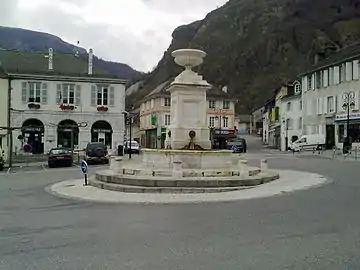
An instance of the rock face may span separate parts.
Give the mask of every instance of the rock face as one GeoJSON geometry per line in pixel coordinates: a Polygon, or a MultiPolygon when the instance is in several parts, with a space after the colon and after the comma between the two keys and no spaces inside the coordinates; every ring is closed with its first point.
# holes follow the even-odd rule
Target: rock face
{"type": "Polygon", "coordinates": [[[208,54],[203,65],[198,70],[208,82],[217,85],[228,85],[229,93],[235,98],[240,100],[237,110],[242,113],[247,113],[262,105],[264,101],[272,95],[272,90],[278,87],[282,82],[295,79],[296,75],[313,65],[316,53],[327,57],[342,48],[360,41],[360,0],[230,0],[227,4],[208,14],[204,20],[178,27],[173,33],[173,40],[155,70],[144,78],[144,86],[136,94],[136,98],[130,96],[129,102],[139,99],[152,90],[160,83],[179,73],[181,69],[174,64],[171,55],[172,50],[183,48],[191,48],[204,50],[208,54]]]}

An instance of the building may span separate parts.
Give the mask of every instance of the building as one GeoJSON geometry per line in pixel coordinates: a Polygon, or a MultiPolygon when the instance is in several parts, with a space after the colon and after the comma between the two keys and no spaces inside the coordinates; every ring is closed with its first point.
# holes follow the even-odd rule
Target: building
{"type": "MultiPolygon", "coordinates": [[[[170,94],[166,90],[173,80],[173,79],[164,82],[157,87],[142,100],[140,108],[140,130],[142,131],[141,146],[149,148],[164,148],[167,131],[167,127],[171,124],[171,116],[170,109],[171,105],[170,94]]],[[[225,147],[226,141],[228,139],[235,136],[235,102],[227,92],[226,86],[221,89],[217,87],[213,87],[207,91],[207,100],[208,104],[207,115],[207,121],[211,136],[213,147],[221,148],[225,147]]]]}
{"type": "Polygon", "coordinates": [[[10,124],[13,129],[13,152],[21,153],[25,144],[31,145],[31,153],[36,154],[46,153],[51,148],[60,146],[78,149],[84,149],[89,142],[103,142],[111,149],[123,142],[124,128],[124,118],[122,112],[125,107],[125,80],[113,76],[106,71],[92,66],[93,54],[91,49],[87,60],[73,54],[59,54],[50,49],[48,53],[9,51],[0,51],[0,59],[8,80],[10,80],[12,92],[11,93],[10,124]]]}
{"type": "Polygon", "coordinates": [[[342,148],[342,143],[347,131],[348,105],[349,107],[349,135],[354,143],[353,146],[360,146],[360,131],[359,92],[360,88],[359,71],[360,45],[355,45],[350,47],[345,48],[320,62],[311,69],[301,75],[302,86],[303,120],[303,134],[323,134],[326,138],[326,142],[327,148],[337,147],[342,148]]]}
{"type": "Polygon", "coordinates": [[[286,84],[287,94],[283,96],[280,103],[281,123],[281,129],[280,133],[281,141],[281,151],[286,151],[290,145],[290,143],[296,141],[302,134],[302,106],[301,89],[301,85],[299,81],[294,81],[294,82],[286,84]]]}
{"type": "Polygon", "coordinates": [[[250,129],[250,133],[253,134],[258,134],[258,131],[263,128],[263,114],[264,108],[262,105],[262,107],[256,110],[252,113],[250,129]]]}
{"type": "Polygon", "coordinates": [[[250,134],[250,132],[252,124],[252,115],[242,114],[235,116],[235,126],[238,135],[245,135],[250,134]]]}

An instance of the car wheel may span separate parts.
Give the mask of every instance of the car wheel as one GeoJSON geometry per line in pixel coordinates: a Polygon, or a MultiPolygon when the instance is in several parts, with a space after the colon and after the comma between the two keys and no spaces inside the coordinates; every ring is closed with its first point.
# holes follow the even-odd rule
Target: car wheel
{"type": "Polygon", "coordinates": [[[48,163],[48,167],[51,168],[53,168],[53,165],[50,163],[48,163]]]}

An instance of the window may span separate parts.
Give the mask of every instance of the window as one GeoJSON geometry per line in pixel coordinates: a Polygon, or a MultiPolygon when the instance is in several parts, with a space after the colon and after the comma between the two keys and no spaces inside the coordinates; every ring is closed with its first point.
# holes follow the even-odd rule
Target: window
{"type": "Polygon", "coordinates": [[[229,117],[223,117],[223,127],[226,128],[227,128],[229,123],[228,118],[229,117]]]}
{"type": "Polygon", "coordinates": [[[298,129],[302,129],[302,117],[300,117],[299,120],[298,125],[298,129]]]}
{"type": "Polygon", "coordinates": [[[308,90],[311,90],[312,88],[312,74],[309,74],[308,77],[308,90]]]}
{"type": "MultiPolygon", "coordinates": [[[[354,123],[356,124],[350,124],[349,127],[349,134],[348,134],[351,138],[354,144],[355,143],[360,143],[360,124],[358,123],[354,123]]],[[[346,134],[346,125],[344,124],[340,125],[339,124],[338,135],[338,142],[341,143],[344,141],[344,138],[346,134]]]]}
{"type": "Polygon", "coordinates": [[[215,118],[216,117],[213,116],[209,117],[209,125],[210,127],[214,127],[215,125],[215,118]]]}
{"type": "Polygon", "coordinates": [[[286,123],[284,124],[286,124],[285,128],[288,129],[292,129],[292,123],[291,119],[286,119],[286,123]]]}
{"type": "Polygon", "coordinates": [[[62,102],[60,103],[65,104],[75,104],[75,85],[71,84],[63,84],[62,87],[61,97],[60,98],[62,102]]]}
{"type": "Polygon", "coordinates": [[[301,87],[300,83],[296,83],[294,87],[295,94],[297,94],[301,92],[301,87]]]}
{"type": "Polygon", "coordinates": [[[321,71],[317,71],[316,74],[316,88],[318,89],[322,88],[323,76],[323,72],[321,71]]]}
{"type": "Polygon", "coordinates": [[[230,101],[223,101],[223,109],[230,109],[230,101]]]}
{"type": "Polygon", "coordinates": [[[170,124],[170,118],[171,120],[170,115],[166,114],[168,115],[165,115],[165,126],[169,126],[170,124]]]}
{"type": "Polygon", "coordinates": [[[170,106],[171,100],[170,98],[165,98],[164,101],[164,106],[169,107],[170,106]]]}
{"type": "Polygon", "coordinates": [[[350,63],[350,76],[351,80],[354,80],[354,63],[352,60],[350,63]]]}
{"type": "Polygon", "coordinates": [[[40,103],[41,101],[41,83],[35,82],[29,82],[28,85],[29,89],[28,94],[28,102],[33,102],[40,103]]]}
{"type": "Polygon", "coordinates": [[[97,91],[97,105],[107,106],[108,104],[108,87],[98,86],[97,91]]]}
{"type": "Polygon", "coordinates": [[[215,100],[209,100],[209,108],[215,108],[215,100]]]}
{"type": "Polygon", "coordinates": [[[299,102],[299,110],[302,110],[303,108],[303,103],[301,99],[299,102]]]}
{"type": "Polygon", "coordinates": [[[328,98],[327,96],[327,113],[333,113],[335,111],[334,104],[334,98],[333,96],[329,96],[328,98]]]}
{"type": "Polygon", "coordinates": [[[345,72],[346,68],[345,68],[344,64],[343,64],[339,66],[339,82],[341,83],[345,81],[345,72]]]}
{"type": "Polygon", "coordinates": [[[287,111],[290,111],[291,109],[291,102],[288,102],[287,105],[287,111]]]}

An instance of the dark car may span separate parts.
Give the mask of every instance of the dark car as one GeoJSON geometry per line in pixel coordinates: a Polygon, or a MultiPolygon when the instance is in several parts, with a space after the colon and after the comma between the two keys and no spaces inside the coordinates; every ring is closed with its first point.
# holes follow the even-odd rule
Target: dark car
{"type": "Polygon", "coordinates": [[[109,164],[109,161],[107,148],[104,143],[101,143],[97,142],[95,143],[89,143],[86,148],[85,159],[88,164],[101,163],[109,164]]]}
{"type": "Polygon", "coordinates": [[[234,154],[235,153],[246,153],[247,151],[247,147],[246,140],[243,138],[233,138],[235,139],[230,139],[227,144],[227,149],[232,150],[234,154]]]}
{"type": "Polygon", "coordinates": [[[48,153],[48,164],[49,168],[52,168],[58,166],[72,166],[73,162],[73,154],[71,149],[62,147],[60,148],[55,148],[51,149],[48,153]]]}

